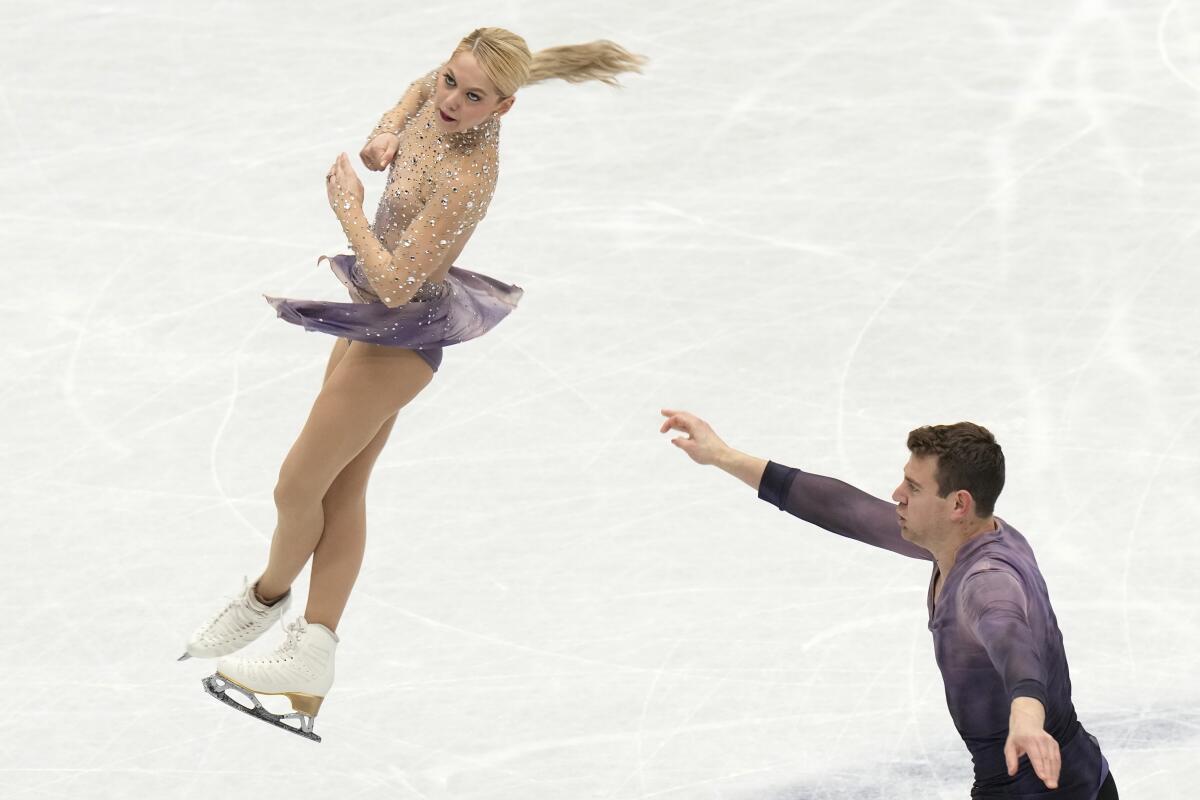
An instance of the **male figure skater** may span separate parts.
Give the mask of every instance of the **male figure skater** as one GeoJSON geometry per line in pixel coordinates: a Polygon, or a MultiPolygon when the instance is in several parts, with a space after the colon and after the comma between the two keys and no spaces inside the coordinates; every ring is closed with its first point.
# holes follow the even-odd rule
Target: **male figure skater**
{"type": "Polygon", "coordinates": [[[1071,684],[1061,635],[1036,561],[1027,540],[1006,522],[992,515],[1005,480],[1003,451],[987,429],[969,422],[916,428],[906,441],[911,455],[889,503],[835,479],[807,473],[737,451],[723,442],[707,423],[688,412],[665,410],[661,432],[676,430],[688,435],[671,440],[698,464],[715,465],[756,489],[760,498],[793,515],[838,534],[904,555],[934,562],[927,603],[936,661],[943,677],[950,714],[973,759],[975,778],[970,797],[1079,800],[1117,800],[1117,789],[1097,742],[1079,723],[1071,698],[1071,684]]]}

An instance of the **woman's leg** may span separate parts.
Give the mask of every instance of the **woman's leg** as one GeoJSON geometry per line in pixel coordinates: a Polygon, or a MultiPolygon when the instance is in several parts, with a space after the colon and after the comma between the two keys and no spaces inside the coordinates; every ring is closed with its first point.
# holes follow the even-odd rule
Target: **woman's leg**
{"type": "Polygon", "coordinates": [[[335,630],[345,608],[361,567],[366,542],[366,490],[372,469],[388,438],[396,419],[394,414],[383,426],[369,445],[339,474],[323,499],[324,531],[313,555],[310,585],[305,617],[307,621],[323,624],[331,630],[335,630]]]}
{"type": "MultiPolygon", "coordinates": [[[[324,528],[313,557],[308,601],[305,615],[306,621],[319,623],[335,631],[347,603],[360,569],[365,549],[366,525],[366,488],[372,469],[388,438],[396,419],[394,414],[383,426],[371,442],[336,478],[323,499],[324,528]]],[[[326,383],[346,351],[350,340],[339,339],[329,359],[324,378],[326,383]]]]}
{"type": "Polygon", "coordinates": [[[258,595],[269,600],[284,594],[316,548],[325,526],[323,499],[339,474],[373,442],[396,412],[414,398],[430,381],[434,372],[425,361],[410,350],[353,341],[333,367],[295,444],[285,459],[274,495],[279,519],[272,542],[268,567],[258,582],[258,595]]]}
{"type": "Polygon", "coordinates": [[[327,383],[334,370],[344,356],[348,349],[351,342],[347,339],[340,338],[336,340],[327,363],[322,382],[322,387],[327,383]]]}

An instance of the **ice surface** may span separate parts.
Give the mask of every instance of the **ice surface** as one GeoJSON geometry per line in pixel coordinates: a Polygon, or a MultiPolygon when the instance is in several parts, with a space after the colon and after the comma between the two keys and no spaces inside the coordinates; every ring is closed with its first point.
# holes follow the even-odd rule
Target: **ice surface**
{"type": "MultiPolygon", "coordinates": [[[[1067,642],[1081,720],[1100,740],[1125,798],[1192,798],[1200,749],[1200,537],[1200,376],[1200,10],[1182,2],[1011,2],[483,3],[58,3],[4,3],[0,15],[0,225],[4,247],[3,544],[0,569],[6,702],[0,714],[0,795],[6,798],[389,798],[497,800],[845,800],[965,798],[971,765],[947,715],[924,618],[925,565],[845,542],[771,509],[732,477],[692,463],[657,432],[661,406],[694,410],[735,447],[890,494],[905,458],[904,435],[918,424],[972,419],[991,427],[1007,451],[1010,479],[998,510],[1034,542],[1067,642]],[[519,310],[486,338],[449,349],[437,380],[403,413],[372,479],[367,561],[342,626],[337,682],[316,723],[316,746],[224,709],[199,687],[212,663],[175,661],[191,628],[262,564],[273,525],[273,481],[315,395],[332,340],[280,322],[260,295],[343,299],[343,289],[315,260],[343,243],[324,196],[323,173],[341,150],[354,155],[379,115],[475,25],[518,30],[535,48],[609,37],[653,60],[623,88],[555,83],[524,89],[504,126],[500,189],[460,263],[527,289],[519,310]]],[[[375,196],[383,178],[359,169],[375,196]]]]}

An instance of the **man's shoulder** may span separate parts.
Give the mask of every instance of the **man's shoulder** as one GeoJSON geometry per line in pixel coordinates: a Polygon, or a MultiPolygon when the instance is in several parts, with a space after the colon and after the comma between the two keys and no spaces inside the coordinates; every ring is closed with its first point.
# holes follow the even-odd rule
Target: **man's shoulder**
{"type": "Polygon", "coordinates": [[[1006,523],[1001,522],[999,534],[991,536],[972,553],[965,578],[988,572],[1002,572],[1011,575],[1023,584],[1038,571],[1038,565],[1030,544],[1023,535],[1006,523]]]}

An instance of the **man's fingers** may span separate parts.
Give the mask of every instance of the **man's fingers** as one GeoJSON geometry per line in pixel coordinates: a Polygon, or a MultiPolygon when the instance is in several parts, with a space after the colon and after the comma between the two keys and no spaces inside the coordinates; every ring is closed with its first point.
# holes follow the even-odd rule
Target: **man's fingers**
{"type": "Polygon", "coordinates": [[[1035,774],[1049,789],[1057,789],[1061,767],[1061,758],[1057,743],[1051,738],[1048,740],[1035,740],[1026,748],[1011,742],[1005,746],[1005,757],[1009,775],[1013,776],[1017,772],[1020,754],[1026,755],[1035,774]]]}
{"type": "Polygon", "coordinates": [[[688,421],[678,416],[673,416],[664,421],[660,431],[664,433],[672,429],[681,431],[686,433],[690,436],[693,432],[692,427],[688,421]]]}
{"type": "Polygon", "coordinates": [[[1057,788],[1057,781],[1060,770],[1059,756],[1057,744],[1052,738],[1049,742],[1045,741],[1039,742],[1037,746],[1037,755],[1035,763],[1035,770],[1039,777],[1048,788],[1053,789],[1057,788]]]}
{"type": "Polygon", "coordinates": [[[686,411],[670,409],[660,409],[660,413],[665,417],[667,417],[669,422],[677,425],[692,426],[701,421],[696,416],[686,411]]]}
{"type": "Polygon", "coordinates": [[[1029,750],[1027,754],[1034,771],[1037,776],[1045,782],[1048,777],[1048,772],[1045,755],[1042,751],[1040,743],[1035,743],[1029,750]]]}

